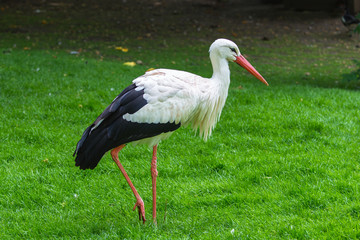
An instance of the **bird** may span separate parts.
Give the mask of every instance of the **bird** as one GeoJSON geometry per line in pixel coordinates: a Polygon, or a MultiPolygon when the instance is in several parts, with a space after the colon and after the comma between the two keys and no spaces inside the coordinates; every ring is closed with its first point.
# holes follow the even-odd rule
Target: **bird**
{"type": "Polygon", "coordinates": [[[360,24],[360,19],[356,18],[355,16],[351,15],[348,9],[347,10],[346,8],[345,13],[341,18],[341,20],[344,26],[348,28],[351,32],[352,31],[360,24]]]}
{"type": "Polygon", "coordinates": [[[158,175],[157,166],[157,148],[160,141],[167,139],[173,132],[181,127],[191,126],[206,142],[219,119],[227,97],[230,80],[229,62],[234,62],[241,66],[266,85],[269,85],[259,72],[250,64],[240,52],[239,48],[233,41],[225,39],[217,39],[210,45],[209,54],[213,70],[212,78],[205,78],[195,74],[179,70],[165,69],[157,69],[151,70],[133,80],[131,84],[123,90],[83,133],[82,137],[78,142],[74,153],[75,165],[82,169],[94,169],[105,153],[109,151],[112,158],[124,176],[137,200],[133,209],[138,208],[139,220],[146,221],[144,203],[119,160],[118,153],[129,143],[136,145],[141,144],[146,144],[153,150],[151,166],[153,207],[152,211],[153,222],[156,223],[156,180],[158,175]]]}

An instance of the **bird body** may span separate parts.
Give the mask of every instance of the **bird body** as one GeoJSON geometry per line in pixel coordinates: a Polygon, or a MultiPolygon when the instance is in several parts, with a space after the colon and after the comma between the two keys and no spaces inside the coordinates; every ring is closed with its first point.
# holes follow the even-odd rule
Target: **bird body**
{"type": "Polygon", "coordinates": [[[346,8],[345,13],[341,18],[341,20],[345,27],[347,27],[350,31],[354,31],[359,25],[360,23],[360,19],[357,18],[351,14],[350,13],[348,9],[347,10],[346,8]]]}
{"type": "Polygon", "coordinates": [[[210,134],[220,115],[227,96],[228,84],[223,84],[215,79],[209,79],[201,77],[197,75],[182,71],[163,69],[159,69],[148,72],[144,75],[134,80],[133,83],[140,89],[144,89],[144,98],[148,103],[136,113],[124,115],[124,119],[134,122],[155,123],[179,123],[183,126],[191,125],[194,130],[199,129],[200,136],[206,139],[210,134]]]}
{"type": "MultiPolygon", "coordinates": [[[[131,90],[125,89],[126,93],[122,92],[102,114],[98,118],[90,128],[89,134],[84,136],[84,141],[89,137],[97,130],[101,129],[106,132],[105,138],[100,141],[96,138],[97,147],[99,144],[107,146],[101,146],[103,154],[115,147],[111,140],[115,140],[116,145],[131,143],[135,145],[140,144],[145,144],[152,147],[170,136],[178,127],[190,125],[194,130],[199,130],[199,135],[206,140],[211,134],[212,130],[219,118],[227,96],[228,88],[229,84],[220,82],[215,78],[203,78],[197,75],[183,71],[164,69],[158,69],[147,72],[134,80],[131,90]],[[159,129],[155,133],[151,132],[146,133],[146,129],[154,129],[154,125],[158,125],[159,129]],[[125,102],[131,94],[135,96],[133,102],[127,103],[125,102]],[[129,131],[129,127],[132,129],[130,137],[123,133],[129,131]],[[103,121],[106,119],[112,122],[107,124],[103,121]],[[133,130],[130,125],[137,126],[133,130]],[[116,123],[121,122],[121,127],[116,123]],[[134,113],[134,109],[138,109],[134,113]],[[125,125],[127,129],[123,129],[125,125]]],[[[82,160],[87,160],[98,163],[103,155],[97,154],[87,154],[86,159],[77,158],[77,165],[85,169],[88,167],[82,167],[82,160]]],[[[89,147],[89,151],[100,151],[89,147]]],[[[90,168],[94,168],[96,165],[90,163],[90,168]]],[[[86,142],[92,142],[89,138],[86,142]]]]}
{"type": "MultiPolygon", "coordinates": [[[[189,125],[205,140],[210,136],[214,127],[219,119],[227,97],[230,83],[230,73],[228,61],[234,61],[243,67],[260,80],[266,84],[265,80],[240,53],[235,43],[225,39],[218,39],[211,46],[209,51],[213,70],[212,78],[206,78],[184,71],[165,69],[158,69],[147,72],[143,75],[133,80],[132,84],[123,90],[94,122],[84,132],[82,137],[78,143],[74,154],[76,163],[82,169],[95,168],[102,157],[106,152],[112,149],[111,155],[125,177],[136,196],[137,202],[134,208],[139,207],[139,217],[145,221],[145,212],[143,203],[119,161],[117,154],[127,143],[140,144],[146,144],[153,147],[152,171],[153,183],[153,190],[156,189],[156,152],[158,143],[167,138],[177,129],[181,126],[185,127],[189,125]]],[[[154,201],[154,208],[153,217],[156,216],[156,205],[154,201]]]]}

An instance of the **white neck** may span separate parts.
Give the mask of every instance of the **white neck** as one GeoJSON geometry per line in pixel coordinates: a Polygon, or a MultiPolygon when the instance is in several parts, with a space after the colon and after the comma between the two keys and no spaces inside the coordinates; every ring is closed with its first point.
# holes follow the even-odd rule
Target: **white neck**
{"type": "Polygon", "coordinates": [[[228,94],[228,90],[230,83],[230,72],[229,68],[228,61],[211,52],[210,57],[213,69],[213,74],[210,79],[213,87],[209,88],[206,104],[199,108],[193,121],[192,126],[196,130],[199,126],[199,134],[206,140],[210,136],[213,129],[220,116],[228,94]]]}
{"type": "Polygon", "coordinates": [[[212,64],[213,70],[213,74],[211,78],[215,80],[215,79],[219,81],[227,86],[229,86],[230,82],[230,72],[228,62],[226,59],[222,58],[221,58],[217,55],[211,52],[210,55],[210,59],[212,64]]]}

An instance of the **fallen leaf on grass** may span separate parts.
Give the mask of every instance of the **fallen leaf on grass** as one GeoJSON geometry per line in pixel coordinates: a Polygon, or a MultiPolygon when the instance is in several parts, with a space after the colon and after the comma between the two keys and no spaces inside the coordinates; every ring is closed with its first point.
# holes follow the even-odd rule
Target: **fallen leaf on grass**
{"type": "Polygon", "coordinates": [[[123,52],[128,52],[128,48],[124,48],[124,47],[119,46],[114,48],[117,50],[119,50],[123,52]]]}
{"type": "Polygon", "coordinates": [[[134,62],[126,62],[124,63],[123,64],[123,65],[132,67],[136,66],[136,63],[134,62]]]}

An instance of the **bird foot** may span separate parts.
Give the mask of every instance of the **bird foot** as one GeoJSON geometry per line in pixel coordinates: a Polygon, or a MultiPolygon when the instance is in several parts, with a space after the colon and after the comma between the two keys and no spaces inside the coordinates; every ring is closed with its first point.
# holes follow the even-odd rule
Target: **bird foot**
{"type": "Polygon", "coordinates": [[[142,220],[144,224],[146,220],[145,217],[145,210],[143,201],[140,197],[135,204],[135,207],[134,205],[133,212],[136,208],[136,207],[138,208],[139,218],[140,222],[142,220]]]}

